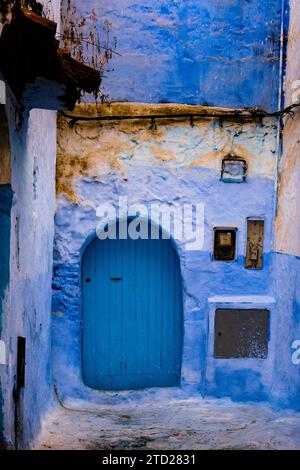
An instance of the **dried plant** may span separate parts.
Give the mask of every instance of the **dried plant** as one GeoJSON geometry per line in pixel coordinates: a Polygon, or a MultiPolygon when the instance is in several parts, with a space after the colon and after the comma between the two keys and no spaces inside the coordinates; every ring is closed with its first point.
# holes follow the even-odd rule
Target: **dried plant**
{"type": "MultiPolygon", "coordinates": [[[[97,27],[98,21],[97,15],[94,9],[89,15],[85,17],[78,14],[76,7],[72,5],[71,0],[62,0],[61,19],[61,32],[59,37],[61,42],[61,47],[67,50],[73,58],[100,71],[102,77],[105,67],[116,51],[116,37],[111,42],[111,23],[105,19],[103,26],[103,34],[101,38],[97,27]]],[[[95,92],[96,101],[99,97],[102,102],[106,100],[107,96],[100,89],[95,92]]]]}
{"type": "MultiPolygon", "coordinates": [[[[101,77],[103,76],[105,67],[114,54],[119,54],[115,51],[117,43],[116,38],[111,39],[111,24],[107,19],[103,23],[101,38],[98,28],[99,24],[96,11],[94,9],[87,17],[80,15],[77,11],[76,6],[73,6],[71,0],[62,0],[61,5],[61,31],[57,38],[60,40],[60,47],[69,52],[73,58],[95,69],[100,71],[101,77]]],[[[54,20],[54,13],[52,0],[43,1],[43,4],[36,0],[0,0],[0,22],[3,25],[11,20],[11,12],[14,4],[19,3],[28,8],[36,13],[49,19],[54,20]]],[[[94,93],[96,100],[107,101],[107,95],[104,94],[100,88],[94,93]]]]}

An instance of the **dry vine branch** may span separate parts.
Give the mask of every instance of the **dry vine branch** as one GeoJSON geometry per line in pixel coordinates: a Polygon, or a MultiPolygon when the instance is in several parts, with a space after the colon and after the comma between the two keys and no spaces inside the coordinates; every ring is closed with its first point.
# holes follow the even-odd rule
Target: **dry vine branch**
{"type": "MultiPolygon", "coordinates": [[[[103,27],[103,42],[100,41],[100,35],[97,28],[98,18],[95,10],[92,11],[91,14],[85,17],[78,14],[76,7],[72,5],[71,0],[62,0],[61,19],[61,32],[59,36],[61,43],[61,47],[70,53],[73,58],[99,71],[102,77],[105,67],[116,51],[116,39],[113,40],[113,44],[111,44],[111,23],[105,19],[103,27]]],[[[94,94],[96,99],[100,98],[103,103],[107,98],[99,88],[94,94]]]]}
{"type": "MultiPolygon", "coordinates": [[[[111,23],[106,19],[103,24],[103,33],[101,38],[97,27],[99,24],[96,11],[94,10],[86,17],[79,14],[75,6],[73,6],[71,0],[62,0],[61,5],[61,32],[57,37],[60,41],[60,47],[68,53],[70,53],[72,58],[99,71],[102,78],[105,67],[114,54],[118,54],[116,51],[116,38],[111,39],[111,23]]],[[[3,25],[11,21],[11,14],[13,6],[18,3],[31,10],[35,13],[48,19],[54,20],[54,13],[52,0],[47,0],[42,3],[37,0],[0,0],[0,23],[3,25]]],[[[99,87],[94,93],[95,99],[100,99],[102,103],[108,98],[99,87]]],[[[81,95],[85,94],[81,91],[81,95]]]]}

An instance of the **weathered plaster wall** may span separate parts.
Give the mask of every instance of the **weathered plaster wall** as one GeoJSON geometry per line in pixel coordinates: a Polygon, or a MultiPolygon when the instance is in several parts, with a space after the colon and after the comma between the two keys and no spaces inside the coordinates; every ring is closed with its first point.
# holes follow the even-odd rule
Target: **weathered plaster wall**
{"type": "Polygon", "coordinates": [[[8,125],[8,120],[5,106],[6,100],[6,88],[4,82],[0,80],[1,87],[0,108],[0,238],[1,242],[0,253],[0,264],[1,268],[0,281],[0,444],[4,442],[3,425],[3,414],[4,402],[2,389],[3,381],[4,368],[6,360],[6,350],[3,335],[3,329],[4,319],[9,291],[10,257],[11,208],[13,194],[11,189],[10,180],[11,171],[10,166],[10,149],[8,125]]]}
{"type": "MultiPolygon", "coordinates": [[[[205,243],[202,251],[186,251],[182,243],[176,244],[181,265],[184,300],[184,342],[181,385],[205,394],[219,396],[229,395],[238,400],[248,399],[259,400],[269,396],[272,384],[271,364],[274,356],[273,345],[275,337],[271,336],[269,361],[253,360],[245,362],[241,360],[228,360],[222,370],[222,361],[210,361],[207,374],[207,342],[213,333],[209,329],[209,297],[214,296],[235,297],[235,302],[242,306],[246,299],[238,299],[239,295],[249,296],[251,306],[265,304],[265,295],[272,296],[271,273],[271,254],[273,243],[273,217],[275,201],[276,152],[276,122],[268,119],[262,123],[254,122],[244,123],[197,119],[193,128],[189,122],[157,122],[157,130],[149,130],[149,122],[114,123],[104,124],[77,123],[71,130],[64,119],[59,119],[57,170],[57,187],[58,197],[54,257],[53,308],[53,356],[54,378],[62,399],[73,397],[103,399],[103,395],[84,386],[81,379],[81,311],[80,262],[86,243],[94,236],[97,223],[96,208],[102,203],[109,202],[117,205],[119,195],[127,195],[129,202],[141,202],[148,206],[152,202],[162,202],[166,204],[201,202],[205,204],[205,243]],[[263,270],[253,272],[244,268],[246,233],[246,217],[265,217],[265,253],[263,270]],[[238,228],[238,259],[232,263],[214,262],[211,257],[212,243],[212,231],[215,226],[232,226],[238,228]],[[249,165],[249,176],[245,184],[226,184],[220,181],[221,159],[229,152],[245,157],[249,165]]],[[[131,107],[142,114],[153,112],[153,105],[114,105],[105,112],[119,114],[131,107]]],[[[76,111],[80,113],[92,113],[94,108],[81,105],[76,111]]],[[[271,301],[272,323],[277,311],[271,301]]]]}
{"type": "MultiPolygon", "coordinates": [[[[299,184],[300,168],[300,114],[297,110],[294,119],[290,117],[285,118],[283,134],[283,155],[281,161],[278,212],[276,220],[276,251],[296,256],[300,256],[300,192],[299,184]]],[[[291,0],[290,28],[288,40],[287,60],[285,86],[285,102],[286,106],[300,100],[300,75],[299,71],[300,63],[300,15],[299,2],[296,0],[291,0]]]]}
{"type": "MultiPolygon", "coordinates": [[[[79,176],[96,177],[110,174],[115,170],[126,179],[128,170],[139,164],[146,168],[154,165],[171,170],[181,168],[194,168],[198,166],[218,172],[219,179],[222,159],[228,154],[232,152],[239,156],[247,157],[250,175],[271,179],[275,177],[277,164],[276,157],[276,144],[269,142],[268,136],[276,132],[277,122],[269,120],[263,127],[258,123],[252,124],[233,122],[225,123],[194,118],[194,128],[187,119],[179,127],[175,120],[170,120],[167,127],[164,121],[156,120],[157,130],[151,131],[150,121],[117,124],[113,123],[101,124],[77,122],[74,131],[69,131],[66,119],[59,122],[57,173],[57,192],[66,194],[72,202],[78,202],[73,183],[79,176]],[[262,156],[257,151],[258,145],[261,145],[262,156]]],[[[180,105],[154,105],[127,103],[115,103],[110,105],[98,106],[85,104],[77,106],[75,114],[90,116],[102,115],[141,115],[173,113],[194,113],[217,112],[227,114],[225,109],[208,108],[180,105]]]]}
{"type": "Polygon", "coordinates": [[[277,403],[300,410],[300,366],[298,360],[296,364],[291,360],[294,352],[293,342],[300,339],[300,263],[299,258],[282,254],[274,254],[274,268],[273,272],[274,280],[274,289],[277,293],[278,305],[278,311],[276,343],[276,352],[274,364],[274,377],[273,392],[277,403]]]}
{"type": "Polygon", "coordinates": [[[115,55],[106,72],[103,84],[104,90],[109,93],[110,99],[116,101],[170,102],[233,107],[256,107],[277,110],[278,98],[280,58],[280,43],[282,0],[211,0],[189,0],[155,1],[147,0],[140,2],[133,0],[85,0],[73,0],[79,13],[87,15],[94,9],[99,16],[98,29],[104,43],[103,22],[108,19],[112,27],[111,36],[117,36],[117,52],[122,55],[115,55]]]}
{"type": "MultiPolygon", "coordinates": [[[[2,339],[2,325],[3,309],[7,300],[7,289],[9,282],[10,247],[10,231],[11,227],[10,214],[12,198],[12,193],[10,185],[0,185],[0,238],[1,242],[0,251],[1,274],[0,279],[0,342],[2,339]]],[[[2,384],[2,372],[3,364],[5,361],[5,357],[3,357],[3,343],[1,344],[2,354],[0,354],[0,443],[3,442],[3,400],[1,382],[2,384]]]]}
{"type": "MultiPolygon", "coordinates": [[[[299,371],[291,362],[291,346],[299,327],[298,259],[274,254],[273,235],[277,169],[277,123],[269,120],[244,124],[199,119],[192,128],[189,123],[158,122],[158,130],[150,130],[147,123],[136,122],[129,124],[76,124],[72,130],[60,120],[57,174],[58,208],[56,218],[53,318],[54,378],[62,398],[76,397],[103,400],[103,394],[83,386],[81,378],[81,327],[80,260],[87,242],[94,236],[97,222],[96,207],[103,202],[117,203],[118,195],[127,195],[130,202],[201,202],[205,202],[205,246],[201,252],[189,252],[177,243],[183,279],[185,332],[182,369],[182,385],[207,395],[230,396],[237,400],[275,400],[279,405],[299,408],[299,371]],[[267,360],[215,360],[212,355],[213,313],[216,306],[267,307],[271,313],[269,355],[267,360]],[[262,216],[266,221],[264,269],[258,272],[246,271],[244,267],[246,218],[250,216],[262,216]],[[238,227],[238,257],[234,263],[216,263],[211,260],[212,229],[220,224],[238,227]],[[226,185],[219,181],[221,159],[230,151],[246,158],[249,166],[249,177],[244,185],[226,185]]],[[[139,5],[134,2],[104,1],[101,5],[91,0],[77,5],[80,12],[89,13],[94,6],[102,19],[111,21],[113,34],[118,36],[120,57],[116,55],[103,83],[112,100],[183,103],[233,107],[255,106],[267,109],[277,109],[281,79],[280,71],[280,33],[286,29],[288,2],[235,1],[225,2],[155,2],[139,5]]],[[[297,136],[298,124],[287,119],[284,134],[285,145],[281,169],[276,230],[276,250],[298,256],[298,237],[292,234],[291,226],[295,223],[294,234],[298,233],[299,211],[296,183],[299,176],[296,161],[298,139],[286,142],[290,134],[297,136]],[[286,158],[292,152],[295,158],[286,158]]],[[[291,64],[298,48],[296,1],[292,1],[286,84],[294,80],[297,66],[291,64]]],[[[118,114],[123,111],[131,114],[151,112],[153,108],[136,104],[109,107],[105,112],[118,114]]],[[[94,113],[93,108],[81,106],[78,113],[94,113]]]]}
{"type": "MultiPolygon", "coordinates": [[[[274,375],[277,400],[300,409],[300,366],[292,362],[291,358],[293,341],[300,339],[300,215],[300,190],[299,186],[300,168],[300,112],[296,110],[294,119],[287,117],[284,122],[283,139],[283,153],[281,161],[278,206],[278,212],[276,220],[275,245],[276,252],[274,270],[275,284],[278,294],[280,314],[278,321],[279,334],[277,339],[276,350],[277,350],[274,375]]],[[[288,42],[285,92],[286,106],[300,99],[300,13],[299,2],[295,0],[290,0],[290,28],[288,42]]]]}
{"type": "MultiPolygon", "coordinates": [[[[2,396],[3,400],[3,436],[6,443],[21,448],[28,448],[39,429],[42,416],[50,408],[53,398],[51,383],[51,292],[55,200],[56,121],[56,112],[35,109],[29,110],[25,102],[24,121],[21,131],[16,131],[16,103],[7,86],[5,111],[8,117],[7,128],[1,123],[0,136],[5,129],[5,168],[11,168],[6,173],[6,180],[9,175],[13,194],[12,207],[10,213],[10,250],[1,242],[1,250],[5,249],[6,258],[9,257],[9,282],[6,288],[3,307],[1,340],[5,342],[6,364],[0,366],[2,396]],[[17,336],[26,337],[26,357],[25,386],[20,395],[18,433],[15,435],[15,404],[13,398],[13,391],[16,384],[17,344],[17,336]],[[8,166],[8,154],[11,159],[8,166]]],[[[54,19],[59,20],[60,0],[52,1],[54,19]]],[[[1,258],[1,271],[5,259],[1,258]]]]}
{"type": "Polygon", "coordinates": [[[39,427],[41,417],[51,404],[51,358],[50,345],[51,317],[50,313],[51,305],[52,256],[53,236],[53,219],[55,207],[55,182],[56,132],[56,113],[51,111],[33,110],[28,115],[26,111],[24,126],[20,132],[15,131],[15,108],[9,100],[8,107],[12,160],[12,177],[13,203],[11,211],[10,272],[9,293],[6,297],[3,321],[3,337],[6,345],[6,366],[2,366],[2,387],[4,402],[4,436],[6,441],[16,443],[14,428],[15,419],[12,393],[15,385],[17,336],[26,337],[26,358],[25,387],[21,394],[21,425],[17,444],[21,447],[28,447],[39,427]]]}

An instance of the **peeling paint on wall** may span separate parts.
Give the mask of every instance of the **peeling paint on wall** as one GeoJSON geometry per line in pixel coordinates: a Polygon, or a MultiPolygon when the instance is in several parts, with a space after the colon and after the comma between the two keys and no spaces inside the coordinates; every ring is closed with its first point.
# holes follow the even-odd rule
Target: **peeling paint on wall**
{"type": "MultiPolygon", "coordinates": [[[[294,407],[300,410],[300,367],[292,362],[293,343],[300,338],[300,258],[300,192],[299,188],[300,168],[300,112],[296,110],[294,118],[286,117],[284,122],[283,137],[283,154],[281,160],[279,178],[278,211],[275,223],[275,258],[273,275],[275,288],[278,294],[278,306],[280,314],[278,318],[278,331],[280,331],[276,343],[277,353],[274,366],[274,393],[278,403],[294,407]]],[[[285,106],[291,104],[300,93],[296,93],[298,85],[296,81],[300,79],[300,13],[298,0],[290,0],[290,26],[288,42],[285,87],[285,106]]]]}
{"type": "MultiPolygon", "coordinates": [[[[272,384],[270,368],[273,352],[266,363],[254,361],[245,365],[242,360],[233,360],[227,364],[226,380],[220,380],[220,365],[212,361],[208,378],[206,374],[207,343],[210,333],[208,329],[208,298],[212,295],[237,296],[241,293],[252,296],[251,307],[259,304],[261,296],[272,293],[271,277],[275,186],[277,162],[276,145],[277,128],[276,121],[267,118],[262,124],[256,121],[245,123],[225,121],[221,125],[217,120],[195,119],[194,127],[184,121],[157,122],[157,129],[149,129],[150,122],[140,121],[104,124],[96,123],[77,123],[71,129],[63,117],[59,121],[58,144],[57,207],[54,260],[53,303],[53,342],[54,378],[61,398],[76,397],[103,401],[102,393],[86,388],[81,381],[81,256],[87,243],[95,234],[97,222],[96,209],[102,203],[117,204],[119,196],[127,195],[128,201],[147,205],[156,202],[168,204],[201,202],[205,204],[205,240],[203,251],[188,252],[180,242],[176,244],[181,266],[184,306],[184,341],[181,385],[204,394],[228,396],[238,400],[248,399],[259,400],[270,396],[272,384]],[[245,269],[247,217],[264,217],[266,226],[265,239],[264,268],[255,272],[245,269]],[[230,226],[238,228],[237,259],[231,263],[213,262],[212,257],[212,234],[215,226],[230,226]],[[222,158],[230,152],[246,158],[249,168],[247,180],[241,184],[226,184],[220,180],[222,158]],[[255,383],[250,386],[252,377],[255,383]],[[243,377],[239,384],[237,379],[243,377]]],[[[109,114],[128,112],[128,104],[117,104],[106,110],[109,114]]],[[[135,113],[148,114],[154,110],[152,106],[133,104],[135,113]]],[[[80,105],[75,113],[100,112],[94,106],[80,105]]]]}
{"type": "MultiPolygon", "coordinates": [[[[39,428],[41,418],[53,401],[50,332],[52,326],[53,375],[57,393],[61,399],[78,398],[99,402],[110,401],[104,394],[84,386],[81,371],[82,344],[81,339],[81,259],[86,246],[95,236],[98,205],[108,203],[117,206],[119,196],[127,196],[130,202],[171,204],[202,202],[205,206],[205,243],[202,251],[186,251],[183,243],[174,243],[180,260],[184,306],[184,337],[181,384],[186,390],[216,397],[229,396],[235,400],[274,400],[281,406],[300,408],[300,368],[291,361],[292,346],[300,333],[299,258],[300,254],[299,167],[299,119],[286,118],[284,132],[284,153],[280,169],[279,203],[274,235],[277,168],[277,121],[271,118],[245,122],[200,118],[194,118],[192,126],[189,120],[156,120],[156,129],[147,121],[97,123],[77,122],[72,128],[62,116],[58,122],[56,183],[57,199],[55,230],[52,321],[50,315],[52,268],[56,118],[55,113],[39,110],[25,111],[25,125],[20,133],[15,133],[14,106],[10,100],[7,107],[11,137],[11,150],[8,142],[6,125],[0,124],[0,183],[11,183],[14,193],[11,215],[10,289],[1,285],[3,335],[7,345],[7,368],[2,369],[0,398],[5,400],[4,430],[6,440],[14,441],[14,408],[12,396],[16,363],[16,339],[19,334],[26,337],[28,347],[22,446],[29,446],[39,428]],[[270,312],[270,334],[267,359],[219,359],[212,356],[214,309],[229,308],[268,308],[270,312]],[[263,269],[255,271],[245,269],[247,217],[262,217],[265,222],[263,269]],[[225,226],[237,229],[237,259],[229,263],[212,261],[213,228],[225,226]],[[247,160],[248,174],[244,184],[225,184],[220,180],[222,159],[230,154],[247,160]]],[[[282,0],[248,1],[148,2],[138,4],[132,0],[103,0],[100,13],[112,22],[112,31],[120,34],[118,51],[123,54],[114,58],[114,69],[107,73],[104,84],[112,99],[133,100],[137,103],[116,103],[103,106],[84,104],[77,106],[75,113],[117,115],[196,111],[209,108],[175,103],[181,102],[214,106],[276,108],[278,101],[282,0]]],[[[293,80],[299,80],[299,16],[297,0],[291,0],[291,18],[286,85],[286,101],[290,103],[293,80]]],[[[99,8],[99,2],[76,0],[80,11],[99,8]]],[[[60,1],[55,1],[56,15],[60,1]]]]}
{"type": "MultiPolygon", "coordinates": [[[[285,118],[283,134],[283,154],[280,172],[278,214],[276,220],[276,251],[296,256],[300,256],[300,194],[299,186],[300,170],[300,113],[297,109],[294,118],[289,116],[285,118]]],[[[300,74],[299,70],[300,64],[299,54],[300,46],[300,14],[298,0],[290,0],[291,13],[290,28],[288,43],[287,64],[285,89],[286,101],[286,106],[292,103],[295,98],[300,97],[300,93],[295,95],[296,88],[293,86],[300,78],[300,74]]]]}
{"type": "MultiPolygon", "coordinates": [[[[134,165],[141,165],[146,168],[158,165],[162,168],[174,173],[179,169],[202,168],[214,170],[217,174],[221,172],[222,160],[228,153],[247,159],[249,177],[258,176],[269,179],[274,179],[276,174],[276,135],[277,123],[271,119],[265,119],[263,125],[258,122],[243,123],[233,122],[218,122],[217,120],[194,118],[194,127],[190,125],[189,121],[175,122],[156,121],[157,130],[150,129],[150,121],[96,123],[78,122],[71,129],[64,118],[60,118],[58,124],[57,187],[57,194],[64,193],[72,203],[81,203],[75,188],[77,179],[86,177],[100,181],[105,175],[118,174],[126,181],[134,165]]],[[[187,111],[186,106],[158,106],[114,104],[108,107],[100,107],[102,114],[122,115],[126,112],[143,115],[164,110],[178,113],[187,111]]],[[[76,110],[77,115],[91,113],[94,108],[90,105],[79,105],[76,110]]]]}
{"type": "Polygon", "coordinates": [[[35,110],[24,112],[24,125],[20,131],[16,132],[14,99],[9,95],[6,106],[10,145],[11,185],[13,196],[10,218],[10,250],[2,243],[2,248],[6,250],[7,261],[10,275],[9,284],[6,289],[2,315],[2,339],[6,342],[7,365],[0,365],[3,408],[3,437],[6,443],[13,448],[16,443],[21,448],[28,448],[39,429],[42,416],[51,406],[53,398],[51,391],[50,323],[51,289],[53,246],[53,219],[55,207],[55,199],[56,113],[51,111],[35,110]],[[13,391],[15,384],[17,353],[17,336],[26,338],[27,352],[25,387],[22,393],[23,412],[20,436],[15,436],[15,405],[13,399],[13,391]]]}

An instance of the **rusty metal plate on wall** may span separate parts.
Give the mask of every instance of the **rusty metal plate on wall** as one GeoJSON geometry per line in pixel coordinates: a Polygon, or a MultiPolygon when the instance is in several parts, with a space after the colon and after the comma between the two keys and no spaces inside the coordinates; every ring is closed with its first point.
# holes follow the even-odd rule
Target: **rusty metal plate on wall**
{"type": "Polygon", "coordinates": [[[247,219],[247,241],[246,258],[245,267],[248,269],[262,269],[263,265],[263,251],[264,229],[264,220],[247,219]]]}
{"type": "Polygon", "coordinates": [[[268,352],[269,324],[269,311],[256,309],[217,309],[215,315],[215,330],[214,357],[219,358],[267,358],[268,352]]]}

